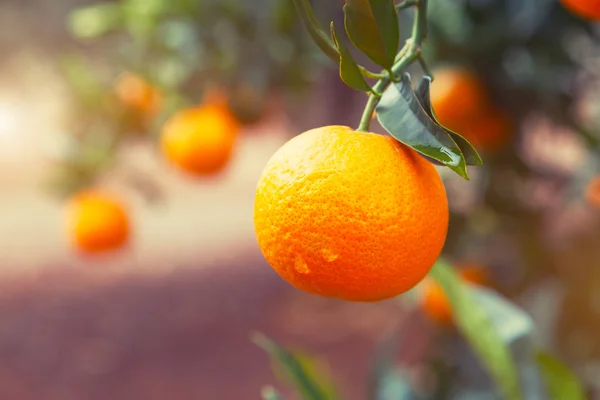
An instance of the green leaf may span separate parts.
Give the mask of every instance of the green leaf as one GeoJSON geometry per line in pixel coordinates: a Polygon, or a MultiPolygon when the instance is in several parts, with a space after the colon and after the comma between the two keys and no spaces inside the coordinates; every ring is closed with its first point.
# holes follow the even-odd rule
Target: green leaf
{"type": "Polygon", "coordinates": [[[120,5],[113,3],[102,3],[78,9],[70,13],[68,21],[69,28],[73,35],[79,38],[94,38],[102,35],[118,27],[123,22],[123,13],[120,5]]]}
{"type": "Polygon", "coordinates": [[[332,41],[321,26],[310,4],[309,0],[293,0],[300,17],[303,23],[316,44],[325,54],[335,62],[339,62],[339,56],[332,41]]]}
{"type": "Polygon", "coordinates": [[[398,51],[399,41],[399,28],[397,11],[392,0],[347,0],[343,8],[345,16],[345,28],[350,38],[357,48],[363,52],[372,60],[379,65],[389,70],[392,66],[398,51]]]}
{"type": "Polygon", "coordinates": [[[392,136],[428,158],[448,167],[465,179],[469,179],[464,157],[459,147],[450,135],[433,120],[429,116],[422,107],[412,88],[409,74],[404,74],[401,80],[388,86],[376,107],[377,118],[384,129],[392,136]]]}
{"type": "Polygon", "coordinates": [[[438,261],[431,271],[431,275],[442,287],[452,307],[454,318],[458,328],[477,355],[498,387],[505,399],[514,400],[523,400],[517,369],[509,349],[494,328],[493,324],[477,301],[467,285],[460,280],[451,266],[442,261],[438,261]]]}
{"type": "Polygon", "coordinates": [[[464,156],[467,165],[482,165],[483,163],[481,158],[475,148],[461,135],[445,127],[437,120],[431,103],[430,94],[431,77],[427,76],[423,76],[417,87],[416,95],[422,107],[430,118],[440,127],[444,129],[452,137],[459,147],[464,156]]]}
{"type": "Polygon", "coordinates": [[[551,400],[560,400],[564,399],[575,400],[582,400],[586,399],[585,393],[580,381],[570,369],[550,354],[545,352],[539,352],[537,355],[537,361],[551,400]]]}
{"type": "Polygon", "coordinates": [[[273,387],[268,386],[268,387],[263,388],[261,392],[261,396],[263,400],[284,400],[283,396],[278,393],[273,387]]]}
{"type": "Polygon", "coordinates": [[[335,400],[337,397],[334,386],[330,378],[322,369],[318,368],[317,364],[311,357],[287,350],[262,334],[257,333],[253,337],[253,341],[267,352],[274,363],[275,374],[281,377],[280,379],[292,385],[301,395],[304,400],[335,400]]]}
{"type": "Polygon", "coordinates": [[[359,67],[356,63],[348,49],[342,41],[338,40],[333,21],[331,23],[330,28],[333,41],[339,53],[339,69],[341,78],[348,86],[360,91],[367,92],[371,91],[371,88],[365,79],[359,67]]]}

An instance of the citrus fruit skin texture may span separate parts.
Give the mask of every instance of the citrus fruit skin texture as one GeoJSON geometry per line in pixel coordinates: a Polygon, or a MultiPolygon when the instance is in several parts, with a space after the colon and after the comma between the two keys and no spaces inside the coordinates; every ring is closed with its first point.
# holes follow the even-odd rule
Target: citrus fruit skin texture
{"type": "Polygon", "coordinates": [[[92,191],[76,194],[68,203],[68,228],[74,247],[85,253],[100,253],[118,249],[126,244],[130,235],[130,223],[127,212],[124,206],[118,199],[103,193],[92,191]]]}
{"type": "MultiPolygon", "coordinates": [[[[438,283],[428,278],[424,283],[422,303],[423,309],[430,318],[439,324],[448,327],[453,325],[453,317],[451,305],[443,289],[438,283]]],[[[469,264],[459,269],[459,276],[463,281],[484,286],[488,286],[490,282],[485,268],[475,264],[469,264]]]]}
{"type": "Polygon", "coordinates": [[[273,155],[264,170],[257,187],[254,212],[255,230],[259,245],[266,259],[279,275],[294,286],[310,293],[352,301],[376,301],[396,296],[412,288],[426,276],[439,255],[445,242],[449,216],[446,193],[439,175],[434,166],[411,149],[390,137],[354,131],[345,126],[329,126],[310,130],[290,140],[273,155]]]}
{"type": "Polygon", "coordinates": [[[117,80],[115,86],[115,92],[117,97],[122,104],[143,114],[149,117],[155,116],[160,110],[162,102],[162,96],[159,91],[140,76],[129,72],[121,75],[117,80]]]}
{"type": "Polygon", "coordinates": [[[438,69],[434,74],[435,78],[431,87],[431,101],[437,120],[444,126],[462,135],[479,150],[490,153],[500,150],[507,142],[511,135],[512,127],[510,120],[504,112],[493,105],[490,100],[483,85],[474,73],[465,68],[449,66],[438,69]]]}
{"type": "Polygon", "coordinates": [[[239,123],[227,108],[220,104],[206,104],[197,107],[183,110],[175,114],[166,122],[161,135],[161,146],[162,152],[166,159],[183,170],[195,175],[210,175],[220,171],[227,165],[231,157],[239,129],[239,123]]]}
{"type": "Polygon", "coordinates": [[[561,0],[562,5],[573,13],[585,19],[594,20],[600,20],[600,0],[561,0]]]}

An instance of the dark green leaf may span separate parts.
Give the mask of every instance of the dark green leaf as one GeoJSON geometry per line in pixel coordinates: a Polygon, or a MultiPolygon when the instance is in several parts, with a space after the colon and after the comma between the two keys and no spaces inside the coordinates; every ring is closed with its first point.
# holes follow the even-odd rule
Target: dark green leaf
{"type": "Polygon", "coordinates": [[[398,50],[399,42],[399,32],[398,17],[394,4],[392,0],[347,0],[343,8],[345,16],[345,27],[348,34],[353,43],[372,60],[379,65],[387,69],[391,69],[398,50]]]}
{"type": "Polygon", "coordinates": [[[465,179],[469,179],[464,157],[459,147],[448,133],[430,118],[420,104],[412,88],[409,74],[404,74],[399,82],[390,84],[383,94],[376,108],[377,117],[382,127],[396,139],[412,148],[421,154],[448,167],[465,179]]]}
{"type": "Polygon", "coordinates": [[[261,396],[263,400],[284,400],[283,396],[278,393],[274,388],[269,386],[270,387],[265,387],[261,392],[261,396]]]}
{"type": "Polygon", "coordinates": [[[321,26],[310,4],[309,0],[293,0],[300,17],[303,23],[311,36],[320,49],[330,58],[335,62],[339,62],[339,56],[331,40],[321,26]]]}
{"type": "Polygon", "coordinates": [[[579,380],[571,370],[557,359],[548,353],[543,352],[539,352],[537,356],[537,361],[551,400],[560,400],[564,399],[575,400],[582,400],[586,399],[584,390],[579,380]]]}
{"type": "Polygon", "coordinates": [[[461,135],[445,127],[437,120],[431,103],[430,92],[431,78],[428,76],[424,76],[419,83],[416,91],[416,95],[421,105],[429,117],[449,134],[450,134],[461,150],[464,156],[467,165],[482,165],[482,160],[475,148],[461,135]]]}
{"type": "Polygon", "coordinates": [[[502,393],[505,399],[514,400],[524,399],[521,392],[517,368],[509,349],[495,329],[491,321],[467,285],[460,280],[451,266],[442,261],[438,261],[431,271],[431,275],[442,287],[451,305],[456,323],[458,328],[477,355],[502,393]]]}
{"type": "Polygon", "coordinates": [[[333,41],[339,52],[339,70],[341,79],[349,86],[357,90],[366,92],[372,90],[365,79],[359,67],[356,63],[348,49],[342,41],[338,40],[336,30],[332,21],[330,27],[333,41]]]}
{"type": "Polygon", "coordinates": [[[79,38],[93,38],[104,34],[118,27],[123,22],[123,14],[120,5],[113,3],[102,3],[74,10],[69,16],[69,28],[73,35],[79,38]]]}
{"type": "Polygon", "coordinates": [[[287,350],[262,334],[254,334],[253,341],[266,351],[274,362],[276,375],[281,375],[282,380],[290,384],[301,394],[303,399],[308,400],[334,400],[337,398],[333,384],[329,376],[319,369],[315,362],[309,357],[287,350]]]}

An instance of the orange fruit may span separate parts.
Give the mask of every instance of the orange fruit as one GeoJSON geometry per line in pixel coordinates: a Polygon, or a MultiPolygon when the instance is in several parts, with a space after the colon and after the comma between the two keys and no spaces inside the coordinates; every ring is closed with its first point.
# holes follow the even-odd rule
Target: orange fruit
{"type": "MultiPolygon", "coordinates": [[[[427,279],[424,283],[423,290],[422,306],[425,313],[432,319],[442,325],[451,326],[453,322],[453,318],[451,305],[443,289],[438,283],[431,279],[427,279]]],[[[459,275],[462,280],[475,284],[486,286],[490,285],[488,273],[486,269],[476,264],[470,264],[458,269],[459,275]]]]}
{"type": "Polygon", "coordinates": [[[583,18],[591,20],[600,20],[600,0],[561,0],[562,5],[567,9],[573,13],[583,18]]]}
{"type": "Polygon", "coordinates": [[[162,96],[158,89],[149,84],[145,79],[138,75],[128,72],[121,75],[117,80],[115,86],[115,92],[117,97],[122,104],[141,113],[150,117],[154,116],[159,112],[162,101],[162,96]]]}
{"type": "Polygon", "coordinates": [[[459,132],[464,125],[465,121],[470,119],[477,115],[487,107],[488,100],[484,87],[475,74],[464,68],[460,67],[445,67],[437,70],[434,75],[436,79],[432,82],[431,89],[431,101],[436,117],[440,123],[452,130],[459,132]]]}
{"type": "Polygon", "coordinates": [[[218,172],[226,166],[231,157],[233,149],[240,126],[238,122],[226,106],[219,103],[211,103],[192,108],[182,110],[172,116],[165,124],[162,131],[160,142],[163,155],[171,162],[183,170],[196,175],[208,175],[218,172]]]}
{"type": "Polygon", "coordinates": [[[585,190],[585,198],[588,204],[596,208],[600,209],[600,175],[596,175],[595,177],[591,179],[587,186],[585,190]]]}
{"type": "Polygon", "coordinates": [[[109,195],[95,191],[87,191],[75,195],[68,203],[68,217],[67,228],[75,247],[86,253],[98,253],[117,249],[123,247],[129,239],[130,224],[126,209],[119,200],[109,195]]]}
{"type": "Polygon", "coordinates": [[[449,214],[446,193],[441,178],[433,165],[414,151],[391,137],[355,131],[346,126],[328,126],[310,130],[288,141],[268,161],[257,186],[254,210],[255,230],[259,245],[267,261],[281,277],[297,288],[315,294],[352,301],[376,301],[396,296],[412,288],[425,277],[440,254],[446,238],[449,214]]]}

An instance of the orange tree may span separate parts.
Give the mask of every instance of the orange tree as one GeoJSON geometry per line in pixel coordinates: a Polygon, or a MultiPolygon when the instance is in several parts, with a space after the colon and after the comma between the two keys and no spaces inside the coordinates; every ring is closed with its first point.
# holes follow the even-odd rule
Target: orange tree
{"type": "MultiPolygon", "coordinates": [[[[467,77],[458,89],[449,88],[448,113],[431,93],[433,76],[428,67],[423,45],[428,35],[427,0],[407,0],[396,4],[391,0],[347,0],[343,8],[345,31],[351,43],[383,70],[374,72],[357,63],[342,34],[332,22],[327,32],[322,28],[307,0],[295,0],[296,7],[315,42],[339,67],[340,77],[348,86],[368,94],[369,98],[357,129],[335,126],[317,128],[301,134],[284,145],[269,161],[258,184],[255,207],[255,226],[259,244],[267,261],[285,279],[298,288],[316,294],[353,301],[372,301],[396,296],[415,286],[428,273],[440,288],[438,296],[448,301],[457,329],[471,347],[494,384],[482,392],[460,392],[464,396],[490,396],[494,398],[519,399],[539,397],[584,399],[584,393],[576,377],[555,359],[540,350],[531,339],[531,318],[488,290],[474,288],[461,281],[445,261],[434,263],[446,234],[447,216],[445,193],[439,191],[437,174],[429,172],[433,165],[449,168],[462,178],[469,179],[467,167],[481,165],[483,160],[462,133],[469,134],[472,125],[444,126],[446,114],[453,118],[453,102],[489,110],[487,96],[475,80],[467,77]],[[413,33],[401,49],[398,10],[413,10],[413,33]],[[407,69],[414,63],[419,63],[425,74],[414,87],[407,69]],[[374,112],[380,124],[391,137],[384,138],[368,131],[374,112]],[[522,327],[518,331],[506,329],[508,320],[522,327]],[[435,102],[442,112],[437,116],[435,102]]],[[[301,357],[258,334],[254,340],[275,359],[285,378],[307,399],[338,399],[327,377],[316,376],[313,367],[301,357]]],[[[391,359],[378,362],[369,398],[414,398],[391,359]],[[391,390],[388,379],[395,379],[397,385],[391,390]]],[[[492,112],[492,122],[481,123],[474,133],[500,123],[500,112],[492,112]]],[[[457,111],[466,113],[455,118],[476,119],[478,113],[465,106],[457,111]]],[[[281,395],[273,388],[265,388],[264,399],[281,399],[281,395]]],[[[433,398],[453,398],[439,384],[433,398]]]]}
{"type": "MultiPolygon", "coordinates": [[[[225,168],[234,154],[238,133],[242,125],[258,121],[265,112],[267,101],[276,87],[285,86],[288,94],[300,94],[313,77],[317,62],[308,38],[294,12],[292,3],[272,2],[266,7],[251,7],[236,1],[156,0],[125,0],[117,2],[107,1],[76,9],[68,17],[68,27],[84,50],[98,51],[94,44],[110,44],[99,50],[103,57],[86,57],[84,52],[64,56],[60,66],[71,91],[72,114],[62,146],[53,155],[54,168],[48,186],[62,197],[79,197],[78,193],[99,185],[102,179],[108,174],[137,190],[149,201],[161,200],[161,187],[143,171],[119,163],[120,150],[132,141],[156,142],[166,162],[196,176],[214,175],[225,168]]],[[[103,214],[99,208],[90,208],[86,215],[101,219],[103,214]]],[[[111,246],[101,247],[103,251],[112,250],[111,246]]],[[[73,235],[72,229],[67,229],[67,235],[73,235]]]]}
{"type": "MultiPolygon", "coordinates": [[[[540,182],[565,186],[565,174],[549,173],[543,163],[529,162],[522,155],[530,115],[538,114],[578,133],[595,154],[598,140],[594,133],[598,121],[582,125],[571,108],[579,95],[576,80],[582,72],[593,75],[594,58],[581,55],[595,36],[591,25],[570,12],[569,2],[525,2],[517,0],[431,0],[429,8],[424,0],[391,1],[347,0],[344,7],[345,28],[322,29],[308,1],[295,1],[300,15],[314,41],[339,65],[342,81],[370,97],[357,129],[322,127],[320,134],[302,134],[274,156],[264,174],[257,192],[256,223],[259,242],[267,259],[280,274],[296,286],[315,293],[354,300],[374,300],[399,294],[414,285],[429,271],[445,237],[444,254],[456,258],[474,251],[488,255],[490,237],[511,238],[508,252],[516,257],[499,262],[505,279],[520,274],[517,284],[499,286],[505,295],[515,296],[546,275],[553,253],[540,251],[544,230],[541,208],[526,202],[529,187],[540,182]],[[442,197],[432,167],[435,163],[446,184],[451,209],[464,192],[475,192],[476,201],[462,212],[451,212],[448,236],[442,197]],[[470,77],[444,94],[443,70],[469,70],[470,77]],[[400,52],[398,23],[413,15],[412,35],[400,52]],[[394,140],[369,133],[372,115],[394,140]],[[421,64],[426,75],[414,88],[408,71],[421,64]],[[431,218],[419,202],[424,196],[440,218],[431,218]],[[453,108],[469,109],[468,99],[477,106],[456,121],[453,108]],[[470,143],[482,152],[486,167],[467,170],[467,165],[481,165],[481,159],[470,143]],[[360,148],[381,150],[382,157],[364,154],[360,148]],[[366,174],[370,163],[388,171],[366,174]],[[358,148],[353,148],[353,137],[369,138],[358,148]],[[405,238],[426,235],[423,246],[405,238]],[[340,137],[333,144],[324,130],[340,137]],[[470,173],[476,184],[461,183],[470,173]],[[328,232],[324,227],[331,218],[336,224],[328,232]],[[422,219],[434,234],[418,226],[422,219]],[[379,65],[381,72],[359,65],[379,65]],[[360,241],[365,237],[372,241],[368,248],[360,241]],[[286,179],[294,183],[286,195],[286,179]],[[303,174],[312,176],[303,187],[303,174]],[[389,282],[392,275],[406,281],[389,282]],[[334,230],[341,236],[331,241],[334,230]],[[382,175],[379,184],[372,175],[382,175]],[[342,238],[341,232],[355,232],[342,238]],[[283,161],[281,154],[293,156],[283,161]]],[[[65,69],[84,117],[72,127],[73,137],[63,160],[65,168],[59,182],[70,191],[88,186],[115,162],[116,149],[127,139],[140,139],[139,131],[161,138],[168,159],[183,169],[201,170],[163,129],[164,121],[181,108],[197,106],[209,83],[216,81],[229,93],[229,106],[241,121],[252,121],[260,114],[262,94],[278,86],[296,87],[310,80],[318,61],[293,21],[292,2],[273,1],[266,27],[257,23],[264,8],[247,2],[179,0],[128,0],[102,3],[75,12],[69,22],[73,32],[85,41],[104,36],[119,43],[119,68],[101,79],[91,72],[101,67],[69,58],[65,69]],[[120,80],[125,72],[136,79],[120,80]],[[123,85],[131,95],[122,96],[123,85]]],[[[480,357],[486,370],[507,398],[519,397],[515,366],[501,328],[493,324],[496,313],[479,307],[480,293],[457,280],[443,261],[430,270],[449,301],[457,328],[480,357]]],[[[294,364],[294,355],[263,338],[258,341],[288,367],[308,398],[326,398],[303,386],[312,380],[303,374],[303,363],[294,364]]],[[[546,355],[537,355],[542,375],[572,383],[570,375],[546,355]]],[[[192,123],[183,137],[201,145],[205,132],[192,123]]],[[[575,294],[584,290],[579,279],[569,286],[575,294]]],[[[229,136],[218,147],[229,155],[229,136]]],[[[577,398],[573,391],[554,398],[577,398]]],[[[573,324],[563,323],[560,329],[567,329],[573,324]]],[[[562,389],[550,386],[553,394],[562,389]]],[[[598,172],[594,166],[588,176],[598,172]]]]}

